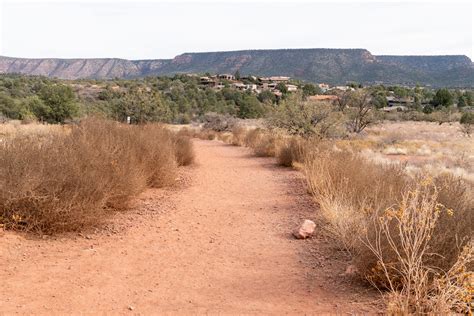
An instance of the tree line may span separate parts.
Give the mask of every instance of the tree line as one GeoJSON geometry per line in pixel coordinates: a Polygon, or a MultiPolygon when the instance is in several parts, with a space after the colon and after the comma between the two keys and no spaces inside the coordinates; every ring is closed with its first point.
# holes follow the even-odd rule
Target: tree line
{"type": "MultiPolygon", "coordinates": [[[[32,120],[51,123],[62,123],[92,114],[100,115],[120,121],[125,121],[129,117],[133,123],[157,122],[176,123],[188,123],[201,118],[209,112],[234,116],[240,118],[260,118],[270,116],[298,98],[304,100],[313,95],[324,94],[317,85],[298,81],[291,82],[299,87],[298,92],[289,92],[284,84],[279,84],[277,88],[283,93],[280,98],[270,91],[263,91],[258,94],[248,91],[235,90],[228,85],[218,91],[200,86],[199,77],[186,75],[177,75],[173,77],[153,77],[130,80],[119,79],[111,80],[62,80],[43,77],[16,75],[0,75],[0,117],[5,119],[32,120]]],[[[474,100],[472,91],[465,91],[442,89],[435,90],[418,87],[413,88],[376,86],[364,87],[359,84],[351,83],[352,90],[364,93],[326,92],[326,94],[339,94],[339,107],[349,95],[353,103],[354,95],[366,95],[368,104],[375,109],[387,106],[387,95],[393,95],[398,98],[412,97],[411,111],[430,113],[457,105],[457,108],[472,107],[474,100]]]]}

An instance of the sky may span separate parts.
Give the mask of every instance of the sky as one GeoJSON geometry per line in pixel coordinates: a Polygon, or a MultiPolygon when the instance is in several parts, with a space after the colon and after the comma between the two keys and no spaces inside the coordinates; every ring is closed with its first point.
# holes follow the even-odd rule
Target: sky
{"type": "Polygon", "coordinates": [[[474,60],[473,19],[473,4],[469,1],[432,1],[352,0],[315,1],[303,0],[218,1],[144,0],[74,0],[70,1],[48,0],[0,0],[0,55],[17,57],[40,58],[79,58],[112,57],[131,59],[150,59],[171,58],[185,52],[224,51],[250,49],[305,48],[365,48],[375,55],[466,55],[474,60]]]}

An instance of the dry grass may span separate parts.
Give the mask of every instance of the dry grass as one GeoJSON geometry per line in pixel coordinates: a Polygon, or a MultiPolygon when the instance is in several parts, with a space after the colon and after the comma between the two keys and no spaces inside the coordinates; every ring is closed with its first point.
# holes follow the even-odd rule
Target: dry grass
{"type": "Polygon", "coordinates": [[[193,163],[195,159],[195,154],[192,141],[190,137],[181,135],[176,135],[174,138],[174,143],[176,160],[179,166],[185,166],[189,165],[193,163]]]}
{"type": "Polygon", "coordinates": [[[244,146],[252,148],[256,147],[259,140],[262,136],[263,132],[263,129],[259,128],[255,128],[257,129],[251,129],[246,132],[243,138],[243,142],[244,146]]]}
{"type": "Polygon", "coordinates": [[[275,157],[278,149],[279,147],[279,142],[280,138],[277,136],[271,134],[267,134],[261,133],[251,148],[253,149],[254,153],[257,157],[275,157]]]}
{"type": "Polygon", "coordinates": [[[474,183],[474,143],[471,138],[463,134],[458,123],[452,123],[440,125],[436,123],[422,122],[386,122],[368,128],[366,134],[358,138],[338,141],[337,146],[341,148],[348,148],[355,152],[365,151],[367,157],[371,157],[380,163],[404,162],[414,171],[423,171],[435,176],[449,173],[461,177],[474,183]]]}
{"type": "MultiPolygon", "coordinates": [[[[469,287],[465,284],[470,281],[472,273],[467,271],[474,262],[474,246],[471,241],[465,245],[461,251],[454,251],[457,255],[451,263],[444,255],[433,260],[434,247],[440,243],[436,238],[444,236],[436,232],[438,222],[445,216],[453,216],[453,210],[447,208],[439,203],[437,188],[429,179],[425,179],[404,193],[399,205],[388,209],[374,220],[375,228],[375,238],[371,238],[371,233],[367,234],[366,244],[377,259],[376,271],[382,271],[385,287],[390,291],[388,295],[388,312],[392,314],[449,314],[453,312],[468,313],[472,298],[469,287]]],[[[449,254],[449,248],[437,248],[444,254],[449,254]]],[[[454,243],[443,246],[454,246],[454,243]]]]}
{"type": "Polygon", "coordinates": [[[60,125],[41,124],[39,123],[23,124],[22,121],[17,121],[13,120],[4,124],[0,124],[0,141],[10,138],[32,135],[34,135],[39,138],[51,136],[53,134],[64,134],[70,130],[70,126],[60,125]]]}
{"type": "Polygon", "coordinates": [[[196,137],[203,140],[212,140],[216,139],[218,133],[212,130],[207,129],[203,129],[195,133],[194,137],[196,137]]]}
{"type": "Polygon", "coordinates": [[[357,155],[344,151],[332,151],[330,143],[322,143],[307,154],[305,169],[306,178],[310,190],[320,205],[321,211],[324,216],[329,222],[329,230],[342,244],[347,250],[352,250],[358,242],[353,236],[360,236],[365,227],[365,220],[368,215],[383,210],[397,202],[400,193],[405,187],[407,183],[407,178],[404,173],[402,166],[394,165],[382,165],[375,168],[371,162],[357,155]]]}
{"type": "Polygon", "coordinates": [[[233,134],[230,132],[222,132],[217,134],[217,138],[218,140],[223,142],[227,144],[231,144],[233,140],[233,134]]]}
{"type": "Polygon", "coordinates": [[[454,267],[461,265],[472,271],[472,263],[461,250],[472,240],[474,216],[472,186],[463,179],[451,175],[439,176],[430,181],[418,175],[414,177],[407,174],[403,165],[397,164],[378,164],[348,151],[335,150],[331,143],[324,143],[312,150],[307,156],[305,170],[309,188],[320,206],[321,213],[328,224],[328,230],[340,244],[352,254],[359,271],[377,286],[391,290],[390,300],[391,312],[417,312],[423,310],[436,311],[433,306],[444,306],[449,310],[457,310],[463,303],[460,298],[455,299],[447,293],[457,287],[456,293],[465,293],[463,282],[451,283],[444,288],[440,285],[443,280],[461,277],[453,272],[454,267]],[[424,180],[430,183],[429,189],[419,189],[424,180]],[[423,280],[414,278],[412,273],[423,274],[423,280]],[[435,291],[437,303],[432,306],[434,299],[435,291]],[[414,282],[419,286],[415,294],[414,282]],[[419,252],[422,245],[426,251],[419,252]]]}
{"type": "Polygon", "coordinates": [[[91,119],[72,127],[69,133],[54,133],[50,135],[39,137],[33,134],[16,136],[2,141],[0,155],[0,221],[6,228],[37,232],[49,233],[78,230],[88,226],[100,224],[111,211],[126,208],[130,199],[148,186],[159,187],[173,184],[176,178],[177,164],[175,153],[176,149],[171,132],[159,125],[128,126],[113,122],[91,119]]]}
{"type": "Polygon", "coordinates": [[[283,140],[278,150],[276,155],[279,165],[287,167],[292,167],[294,162],[301,163],[305,160],[304,159],[307,146],[310,146],[308,142],[298,137],[291,137],[283,140]]]}
{"type": "Polygon", "coordinates": [[[245,140],[247,132],[247,131],[248,130],[243,127],[239,126],[235,126],[232,130],[232,135],[231,144],[235,146],[241,146],[245,145],[245,140]]]}
{"type": "MultiPolygon", "coordinates": [[[[234,144],[242,144],[253,149],[257,156],[276,156],[279,164],[290,167],[296,162],[303,162],[309,189],[319,204],[328,231],[342,247],[352,254],[354,263],[361,274],[366,277],[377,287],[388,291],[388,313],[404,313],[467,312],[467,302],[472,299],[472,283],[473,253],[472,242],[474,215],[473,184],[451,170],[447,172],[429,172],[425,165],[423,169],[415,168],[416,164],[423,165],[433,157],[446,159],[448,155],[473,146],[462,139],[455,127],[444,126],[448,130],[443,132],[429,123],[406,123],[373,128],[364,136],[336,141],[304,140],[294,137],[283,137],[262,129],[234,130],[234,144]],[[407,128],[406,124],[414,124],[407,128]],[[419,158],[413,160],[413,155],[419,158]]],[[[466,167],[472,157],[458,155],[456,165],[466,167]]],[[[450,168],[444,159],[445,168],[450,168]]]]}

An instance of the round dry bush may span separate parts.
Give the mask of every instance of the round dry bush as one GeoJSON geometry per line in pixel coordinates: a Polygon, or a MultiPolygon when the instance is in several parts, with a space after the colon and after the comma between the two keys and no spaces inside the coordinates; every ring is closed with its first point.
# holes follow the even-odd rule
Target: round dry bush
{"type": "Polygon", "coordinates": [[[179,166],[184,166],[192,164],[194,162],[195,156],[192,140],[189,137],[185,136],[177,136],[175,140],[175,153],[177,162],[179,166]]]}
{"type": "Polygon", "coordinates": [[[61,134],[56,133],[39,138],[32,135],[25,135],[3,142],[0,152],[0,223],[8,229],[12,229],[48,233],[79,230],[87,226],[94,226],[103,222],[111,211],[126,208],[131,198],[144,190],[148,186],[160,186],[172,184],[176,176],[176,164],[173,141],[168,131],[161,126],[130,126],[104,120],[88,119],[71,128],[69,132],[61,134]]]}
{"type": "Polygon", "coordinates": [[[278,163],[283,166],[290,167],[292,166],[294,162],[300,162],[300,163],[304,161],[305,149],[304,141],[296,137],[292,137],[282,140],[282,144],[278,147],[277,157],[278,163]]]}
{"type": "Polygon", "coordinates": [[[232,130],[232,135],[231,144],[235,146],[242,146],[245,144],[245,140],[247,132],[247,130],[243,127],[239,126],[235,126],[232,130]]]}
{"type": "Polygon", "coordinates": [[[275,157],[276,155],[278,145],[278,141],[277,137],[274,136],[266,133],[262,133],[257,139],[252,148],[254,152],[257,157],[275,157]]]}

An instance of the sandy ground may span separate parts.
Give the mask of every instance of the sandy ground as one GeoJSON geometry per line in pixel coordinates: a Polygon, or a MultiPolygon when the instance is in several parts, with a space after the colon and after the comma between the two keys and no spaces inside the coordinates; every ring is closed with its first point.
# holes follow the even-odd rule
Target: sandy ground
{"type": "Polygon", "coordinates": [[[0,233],[0,314],[80,314],[203,314],[281,314],[372,313],[377,311],[377,295],[352,277],[344,274],[347,263],[347,256],[333,247],[331,242],[325,239],[318,221],[317,236],[311,240],[295,240],[290,233],[305,218],[316,219],[316,208],[305,190],[300,174],[296,171],[276,166],[272,158],[253,158],[246,149],[225,145],[219,142],[195,140],[197,162],[194,166],[183,169],[179,187],[165,190],[148,190],[135,201],[131,211],[116,215],[106,227],[94,232],[39,238],[8,232],[0,233]]]}

